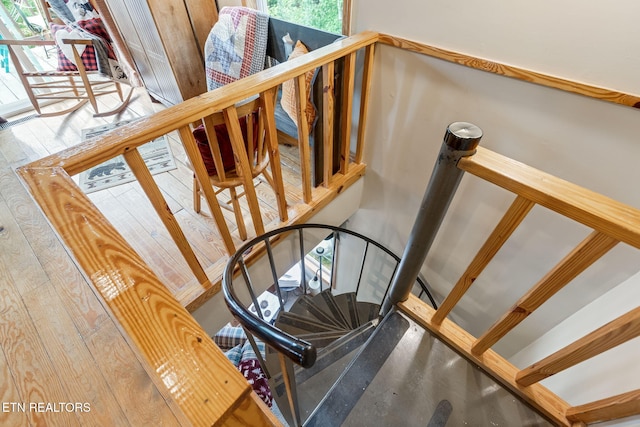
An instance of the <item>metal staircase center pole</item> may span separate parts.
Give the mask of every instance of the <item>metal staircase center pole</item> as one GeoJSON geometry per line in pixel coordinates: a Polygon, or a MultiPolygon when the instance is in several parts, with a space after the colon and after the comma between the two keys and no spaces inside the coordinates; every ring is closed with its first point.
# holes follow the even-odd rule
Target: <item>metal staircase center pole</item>
{"type": "Polygon", "coordinates": [[[482,130],[473,124],[464,122],[454,122],[447,127],[442,145],[414,224],[395,276],[391,284],[389,293],[383,303],[381,311],[383,315],[389,312],[394,305],[407,299],[416,280],[464,172],[456,166],[460,158],[469,156],[474,154],[482,136],[482,130]]]}

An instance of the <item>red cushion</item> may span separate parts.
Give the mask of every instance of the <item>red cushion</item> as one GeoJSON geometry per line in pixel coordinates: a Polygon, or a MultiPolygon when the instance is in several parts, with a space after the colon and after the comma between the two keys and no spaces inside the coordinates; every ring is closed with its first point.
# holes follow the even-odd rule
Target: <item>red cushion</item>
{"type": "MultiPolygon", "coordinates": [[[[93,18],[88,20],[78,21],[76,24],[81,28],[92,34],[100,37],[106,41],[108,52],[108,57],[112,59],[117,59],[113,50],[110,37],[100,18],[93,18]]],[[[95,52],[93,46],[87,46],[81,56],[81,59],[87,71],[93,71],[98,70],[97,62],[95,52]]],[[[67,57],[58,46],[57,50],[58,56],[58,71],[77,71],[77,66],[67,57]]],[[[68,26],[53,24],[53,22],[50,26],[51,33],[54,40],[57,31],[65,31],[69,32],[73,29],[68,26]]]]}
{"type": "MultiPolygon", "coordinates": [[[[235,162],[231,143],[227,129],[225,124],[219,124],[214,127],[219,146],[225,172],[228,172],[235,169],[235,162]]],[[[200,125],[193,130],[193,134],[209,176],[216,176],[216,169],[211,152],[204,126],[200,125]]],[[[257,151],[258,129],[258,113],[253,111],[254,121],[253,119],[254,151],[254,156],[257,151]]],[[[239,121],[245,146],[248,150],[247,123],[246,117],[241,117],[239,121]]]]}

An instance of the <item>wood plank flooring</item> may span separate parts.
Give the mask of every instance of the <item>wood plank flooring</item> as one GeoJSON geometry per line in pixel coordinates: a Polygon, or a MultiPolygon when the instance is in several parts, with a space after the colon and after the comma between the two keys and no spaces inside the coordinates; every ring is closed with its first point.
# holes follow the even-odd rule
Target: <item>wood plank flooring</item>
{"type": "MultiPolygon", "coordinates": [[[[172,402],[163,396],[143,367],[136,354],[105,309],[15,174],[15,168],[80,142],[81,129],[150,114],[163,107],[151,103],[145,92],[137,91],[130,107],[119,116],[97,119],[92,117],[90,108],[85,107],[68,116],[33,119],[0,131],[0,394],[0,426],[42,425],[149,426],[180,426],[184,421],[172,402]]],[[[191,295],[193,291],[185,287],[194,278],[136,182],[90,194],[91,198],[175,294],[191,295]]],[[[178,169],[155,177],[205,268],[219,270],[227,260],[214,223],[205,207],[200,215],[192,210],[191,172],[185,165],[181,146],[176,139],[171,139],[171,148],[178,162],[178,169]]],[[[268,184],[260,183],[258,190],[269,219],[266,224],[269,229],[279,222],[275,202],[268,184]]],[[[295,151],[283,150],[283,156],[290,156],[292,165],[297,163],[295,151]]],[[[223,210],[234,233],[233,213],[223,210]]],[[[249,220],[247,226],[250,236],[255,235],[249,220]]],[[[295,190],[289,190],[289,197],[299,197],[295,190]]],[[[291,173],[287,180],[296,181],[291,173]]]]}

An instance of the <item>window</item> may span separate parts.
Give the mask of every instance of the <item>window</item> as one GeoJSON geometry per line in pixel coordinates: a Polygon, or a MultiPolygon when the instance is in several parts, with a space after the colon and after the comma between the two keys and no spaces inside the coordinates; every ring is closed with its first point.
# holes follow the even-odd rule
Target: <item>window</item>
{"type": "Polygon", "coordinates": [[[263,10],[266,10],[271,16],[288,21],[338,34],[345,34],[347,31],[343,31],[346,27],[343,23],[343,13],[345,6],[350,4],[350,0],[262,0],[259,4],[263,10]]]}

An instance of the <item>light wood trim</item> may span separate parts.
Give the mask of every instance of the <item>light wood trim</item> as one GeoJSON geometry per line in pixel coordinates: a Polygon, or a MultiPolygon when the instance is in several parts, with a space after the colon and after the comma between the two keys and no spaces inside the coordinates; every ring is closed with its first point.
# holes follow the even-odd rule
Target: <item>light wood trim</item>
{"type": "Polygon", "coordinates": [[[213,12],[212,2],[201,2],[197,12],[188,9],[189,4],[183,6],[184,2],[174,2],[163,0],[146,0],[149,10],[157,29],[166,59],[160,59],[166,61],[171,68],[183,101],[207,92],[204,51],[204,45],[200,45],[203,29],[203,24],[200,19],[213,23],[213,16],[206,17],[205,14],[213,12]],[[198,16],[196,22],[192,22],[189,12],[195,12],[193,16],[198,16]],[[197,23],[198,29],[193,25],[197,23]]]}
{"type": "Polygon", "coordinates": [[[309,130],[306,112],[307,97],[306,92],[306,76],[303,74],[294,78],[296,98],[298,138],[299,142],[300,170],[302,182],[302,187],[303,199],[305,203],[311,203],[312,197],[310,147],[309,130]]]}
{"type": "Polygon", "coordinates": [[[518,384],[525,386],[533,384],[615,347],[640,335],[640,306],[623,315],[540,361],[535,363],[519,372],[516,377],[518,384]]]}
{"type": "MultiPolygon", "coordinates": [[[[85,92],[87,97],[93,108],[96,114],[98,112],[98,108],[97,101],[95,95],[93,91],[92,85],[88,77],[84,64],[78,51],[76,47],[75,40],[65,40],[64,43],[71,45],[76,67],[79,75],[83,83],[85,92]]],[[[79,44],[93,45],[92,40],[81,40],[79,44]]]]}
{"type": "Polygon", "coordinates": [[[138,150],[135,149],[124,154],[125,160],[147,196],[151,202],[156,212],[167,229],[197,280],[202,284],[208,283],[209,279],[188,242],[182,230],[150,172],[138,150]]]}
{"type": "Polygon", "coordinates": [[[342,19],[342,34],[348,36],[352,35],[351,34],[352,8],[352,0],[343,0],[342,13],[343,18],[342,19]]]}
{"type": "MultiPolygon", "coordinates": [[[[0,39],[0,45],[4,45],[9,46],[13,45],[26,46],[55,46],[55,41],[51,40],[28,40],[0,39]]],[[[65,41],[66,44],[73,44],[76,40],[71,41],[71,43],[65,41]]]]}
{"type": "Polygon", "coordinates": [[[566,256],[537,283],[506,313],[472,345],[472,352],[477,355],[483,353],[493,345],[551,297],[582,272],[616,245],[618,241],[600,232],[594,231],[566,256]]]}
{"type": "Polygon", "coordinates": [[[640,210],[556,177],[479,146],[475,155],[462,158],[458,163],[459,168],[524,197],[589,227],[607,234],[620,241],[640,249],[640,210]]]}
{"type": "Polygon", "coordinates": [[[322,66],[323,86],[323,110],[322,114],[323,120],[322,124],[323,128],[323,185],[326,187],[330,186],[333,173],[333,154],[334,132],[334,117],[335,89],[334,85],[335,69],[335,64],[331,62],[322,66]]]}
{"type": "Polygon", "coordinates": [[[586,404],[568,408],[566,415],[569,420],[577,422],[590,423],[602,422],[631,416],[640,413],[640,388],[632,391],[596,401],[586,404]]]}
{"type": "Polygon", "coordinates": [[[552,76],[489,60],[475,57],[413,41],[407,39],[386,34],[379,34],[379,41],[385,44],[466,66],[471,68],[521,80],[560,90],[631,107],[640,108],[640,95],[629,94],[612,89],[599,87],[552,76]]]}
{"type": "Polygon", "coordinates": [[[235,253],[235,245],[232,237],[224,217],[214,189],[210,183],[209,176],[198,149],[193,134],[187,124],[179,129],[180,136],[186,153],[192,166],[197,179],[200,184],[200,190],[203,194],[219,232],[222,238],[226,249],[229,254],[235,253]]]}
{"type": "Polygon", "coordinates": [[[165,398],[175,401],[189,421],[195,426],[220,425],[251,392],[250,386],[194,319],[180,304],[124,239],[61,168],[44,169],[23,167],[18,172],[27,185],[32,195],[100,295],[108,309],[115,315],[122,330],[140,356],[149,374],[166,393],[165,398]]]}
{"type": "Polygon", "coordinates": [[[278,146],[278,137],[275,116],[276,94],[276,87],[262,93],[261,97],[264,114],[265,137],[267,145],[271,172],[273,176],[273,184],[271,185],[276,196],[277,203],[280,220],[284,222],[288,221],[287,204],[285,194],[281,164],[280,154],[278,146]]]}
{"type": "MultiPolygon", "coordinates": [[[[258,235],[264,234],[265,231],[257,196],[253,182],[252,168],[250,164],[244,141],[237,111],[234,105],[223,110],[226,125],[236,161],[236,165],[237,173],[242,180],[245,194],[256,233],[258,235]]],[[[238,207],[234,206],[234,210],[237,215],[243,215],[238,207]]]]}
{"type": "Polygon", "coordinates": [[[472,362],[475,363],[507,388],[522,398],[536,409],[559,425],[568,426],[572,424],[565,418],[565,412],[570,405],[542,385],[537,384],[527,387],[523,387],[517,384],[514,379],[518,369],[491,349],[479,356],[471,354],[471,346],[474,341],[474,337],[449,319],[444,319],[441,325],[434,324],[432,320],[435,310],[411,294],[407,300],[398,304],[399,309],[472,362]]]}
{"type": "Polygon", "coordinates": [[[463,274],[449,293],[436,312],[433,317],[433,324],[441,324],[442,322],[471,286],[478,276],[484,269],[534,206],[536,204],[518,195],[486,241],[480,249],[463,274]]]}
{"type": "Polygon", "coordinates": [[[195,122],[201,118],[235,104],[256,94],[275,87],[286,81],[301,75],[326,63],[335,60],[376,42],[379,33],[367,31],[335,42],[294,59],[239,80],[212,91],[207,92],[174,106],[105,134],[101,137],[85,143],[80,147],[72,147],[32,163],[33,166],[45,167],[62,166],[69,175],[74,175],[110,159],[134,147],[140,146],[148,141],[195,122]]]}
{"type": "Polygon", "coordinates": [[[269,407],[260,399],[256,393],[250,393],[240,405],[224,422],[224,427],[282,427],[281,423],[275,416],[269,407]]]}
{"type": "Polygon", "coordinates": [[[342,140],[340,145],[341,149],[340,160],[340,171],[344,174],[348,173],[350,165],[350,148],[352,124],[353,104],[353,98],[355,82],[355,67],[356,53],[354,52],[344,58],[344,65],[341,105],[341,130],[340,132],[342,140]]]}
{"type": "Polygon", "coordinates": [[[371,90],[371,86],[373,78],[374,61],[375,57],[375,45],[370,45],[365,48],[365,52],[361,90],[360,95],[360,107],[358,127],[357,144],[355,159],[355,163],[362,163],[364,154],[365,142],[365,135],[367,124],[371,90]]]}

